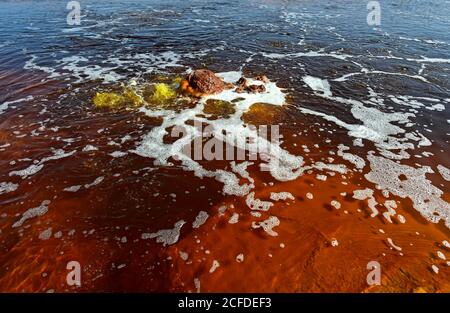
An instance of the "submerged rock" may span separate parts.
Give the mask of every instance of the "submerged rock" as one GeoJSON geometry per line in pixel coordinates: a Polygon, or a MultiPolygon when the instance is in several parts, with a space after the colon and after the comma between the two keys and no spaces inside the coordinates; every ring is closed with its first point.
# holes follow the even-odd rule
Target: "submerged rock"
{"type": "MultiPolygon", "coordinates": [[[[245,93],[243,92],[252,93],[262,93],[266,91],[265,85],[261,84],[255,84],[249,85],[249,83],[247,79],[243,77],[241,77],[237,82],[236,84],[238,85],[236,89],[234,90],[238,93],[245,93]]],[[[254,79],[265,83],[269,82],[268,78],[265,76],[259,76],[254,79]]]]}
{"type": "Polygon", "coordinates": [[[231,115],[235,113],[235,108],[233,103],[227,101],[214,99],[211,99],[207,100],[204,106],[203,112],[217,118],[219,117],[223,118],[227,118],[231,115]]]}
{"type": "Polygon", "coordinates": [[[268,83],[271,81],[266,77],[268,76],[262,75],[258,75],[260,76],[256,76],[255,79],[255,80],[262,81],[264,83],[268,83]]]}
{"type": "Polygon", "coordinates": [[[246,123],[254,125],[271,125],[287,118],[281,107],[266,103],[255,103],[242,115],[241,119],[246,123]]]}

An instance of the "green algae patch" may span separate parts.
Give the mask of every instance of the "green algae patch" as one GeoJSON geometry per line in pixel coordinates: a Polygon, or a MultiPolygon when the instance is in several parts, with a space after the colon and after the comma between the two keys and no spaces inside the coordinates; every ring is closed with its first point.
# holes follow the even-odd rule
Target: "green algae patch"
{"type": "Polygon", "coordinates": [[[210,100],[207,100],[204,106],[203,112],[206,114],[212,115],[214,117],[218,117],[227,118],[231,115],[235,113],[235,109],[234,104],[231,103],[227,101],[212,99],[208,99],[210,100]]]}
{"type": "Polygon", "coordinates": [[[123,105],[124,105],[125,101],[126,101],[125,97],[117,93],[111,92],[97,92],[95,96],[93,97],[93,101],[94,105],[98,108],[117,108],[123,105]]]}

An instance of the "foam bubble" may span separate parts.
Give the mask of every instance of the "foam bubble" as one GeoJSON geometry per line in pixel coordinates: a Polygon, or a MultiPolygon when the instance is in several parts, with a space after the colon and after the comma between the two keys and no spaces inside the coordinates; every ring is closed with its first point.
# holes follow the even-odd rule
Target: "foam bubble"
{"type": "Polygon", "coordinates": [[[268,201],[263,201],[259,199],[255,198],[255,192],[252,192],[247,195],[246,202],[247,206],[252,210],[263,211],[268,211],[273,205],[273,203],[268,201]]]}
{"type": "Polygon", "coordinates": [[[447,181],[450,181],[450,169],[447,168],[442,165],[438,165],[437,168],[442,177],[447,181]]]}
{"type": "Polygon", "coordinates": [[[209,273],[211,273],[215,272],[215,271],[219,266],[220,268],[220,264],[217,260],[213,260],[213,262],[209,271],[209,273]]]}
{"type": "Polygon", "coordinates": [[[192,227],[194,228],[198,228],[205,223],[209,216],[209,214],[208,213],[204,211],[200,211],[197,216],[193,223],[192,222],[192,227]]]}
{"type": "Polygon", "coordinates": [[[51,227],[41,232],[38,237],[41,240],[46,240],[50,239],[50,238],[52,234],[52,229],[51,227]]]}
{"type": "Polygon", "coordinates": [[[48,200],[44,200],[41,204],[40,206],[33,208],[29,209],[25,212],[23,213],[21,218],[12,225],[13,228],[20,227],[23,223],[29,219],[41,216],[48,212],[48,206],[51,202],[48,200]]]}
{"type": "Polygon", "coordinates": [[[18,184],[16,184],[9,182],[1,182],[0,185],[0,195],[3,194],[12,192],[18,189],[18,184]]]}
{"type": "Polygon", "coordinates": [[[239,214],[237,213],[233,213],[233,214],[230,218],[228,222],[228,223],[232,224],[236,224],[238,222],[239,218],[239,214]]]}
{"type": "Polygon", "coordinates": [[[158,232],[154,233],[142,233],[141,238],[145,240],[147,239],[151,239],[156,238],[156,242],[158,243],[162,243],[164,247],[165,246],[168,245],[172,245],[178,242],[179,237],[182,226],[186,223],[184,220],[180,220],[174,224],[174,228],[172,229],[167,229],[159,230],[158,232]]]}
{"type": "Polygon", "coordinates": [[[327,97],[331,97],[332,93],[330,89],[330,85],[328,81],[326,80],[311,76],[305,76],[304,75],[303,80],[313,91],[320,92],[323,96],[327,97]]]}
{"type": "Polygon", "coordinates": [[[83,186],[87,189],[91,187],[95,186],[101,183],[104,179],[104,178],[105,177],[101,176],[97,178],[91,183],[87,184],[86,184],[83,186]]]}
{"type": "Polygon", "coordinates": [[[387,238],[387,241],[389,245],[393,248],[398,251],[402,251],[402,248],[394,244],[393,240],[391,238],[387,238]]]}
{"type": "Polygon", "coordinates": [[[377,216],[379,212],[376,208],[377,203],[374,197],[373,196],[373,190],[366,188],[367,189],[359,190],[354,190],[353,193],[353,198],[356,199],[360,200],[364,200],[368,199],[368,205],[372,212],[371,217],[373,217],[377,216]]]}
{"type": "Polygon", "coordinates": [[[435,223],[443,220],[448,228],[450,228],[450,204],[440,198],[444,192],[432,185],[431,181],[426,178],[426,174],[433,173],[430,167],[424,166],[416,169],[407,165],[403,165],[382,157],[378,157],[370,153],[368,157],[371,167],[371,171],[365,175],[366,179],[378,185],[379,189],[385,189],[393,194],[403,198],[410,198],[413,203],[414,208],[424,217],[429,221],[435,223]]]}
{"type": "Polygon", "coordinates": [[[261,222],[253,222],[251,227],[256,229],[259,228],[263,228],[264,231],[271,236],[278,236],[278,234],[277,232],[273,230],[273,228],[280,225],[280,223],[279,219],[275,216],[270,216],[268,219],[261,222]]]}
{"type": "MultiPolygon", "coordinates": [[[[233,172],[222,170],[208,170],[184,153],[185,147],[202,135],[194,126],[185,123],[192,120],[212,126],[212,134],[216,139],[236,148],[255,154],[262,151],[260,147],[264,147],[265,161],[260,166],[264,169],[268,169],[273,177],[280,181],[293,180],[302,174],[303,158],[295,156],[280,147],[279,143],[269,141],[259,135],[257,130],[246,125],[242,120],[242,116],[254,103],[268,103],[274,105],[285,105],[285,96],[282,90],[273,82],[265,83],[251,79],[247,79],[250,84],[265,84],[266,91],[262,93],[251,94],[247,93],[237,93],[231,89],[225,90],[219,94],[202,97],[195,108],[187,109],[177,112],[166,110],[150,110],[143,107],[140,111],[151,117],[162,117],[163,121],[161,125],[152,129],[143,139],[141,143],[133,152],[141,156],[155,159],[155,164],[167,166],[171,164],[168,159],[174,158],[181,162],[183,169],[194,172],[195,176],[214,178],[224,184],[223,192],[230,195],[245,196],[254,187],[246,169],[251,163],[244,162],[239,164],[231,163],[233,172]],[[239,97],[240,101],[234,103],[235,113],[227,118],[212,120],[201,117],[206,101],[212,99],[232,102],[239,97]],[[163,139],[166,134],[168,128],[181,125],[184,127],[183,137],[170,144],[165,144],[163,139]],[[249,183],[239,184],[238,174],[249,181],[249,183]],[[252,138],[253,142],[249,144],[247,138],[252,138]]],[[[216,74],[227,82],[236,82],[243,74],[239,72],[227,72],[216,74]]]]}
{"type": "Polygon", "coordinates": [[[274,201],[287,200],[287,199],[291,200],[295,200],[295,197],[289,192],[282,192],[274,193],[276,192],[271,192],[270,197],[270,199],[274,201]]]}

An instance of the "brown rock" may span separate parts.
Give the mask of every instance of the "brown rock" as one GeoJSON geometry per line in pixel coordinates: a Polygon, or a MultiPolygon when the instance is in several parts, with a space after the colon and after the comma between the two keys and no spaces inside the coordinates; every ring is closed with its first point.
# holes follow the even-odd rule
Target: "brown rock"
{"type": "Polygon", "coordinates": [[[251,85],[246,88],[249,93],[262,93],[266,91],[266,89],[264,85],[251,85]]]}
{"type": "Polygon", "coordinates": [[[239,86],[247,86],[247,82],[246,78],[242,77],[235,83],[239,86]]]}
{"type": "Polygon", "coordinates": [[[255,79],[256,80],[261,81],[265,83],[269,83],[270,82],[268,78],[266,77],[268,76],[262,75],[258,75],[260,76],[256,76],[255,79]]]}
{"type": "MultiPolygon", "coordinates": [[[[243,77],[242,77],[235,83],[239,86],[235,89],[235,92],[240,93],[248,92],[249,93],[261,93],[266,91],[266,89],[264,85],[248,85],[248,80],[243,77]]],[[[261,82],[264,77],[266,81],[268,81],[267,77],[263,76],[260,76],[261,82]]]]}
{"type": "Polygon", "coordinates": [[[189,75],[188,80],[189,85],[193,90],[203,94],[215,94],[219,93],[223,91],[225,87],[225,83],[219,78],[211,71],[206,69],[200,69],[202,70],[197,70],[193,72],[189,75]]]}
{"type": "Polygon", "coordinates": [[[238,86],[235,90],[235,92],[240,93],[242,93],[246,91],[247,84],[247,80],[243,77],[241,77],[236,83],[237,87],[238,86]]]}

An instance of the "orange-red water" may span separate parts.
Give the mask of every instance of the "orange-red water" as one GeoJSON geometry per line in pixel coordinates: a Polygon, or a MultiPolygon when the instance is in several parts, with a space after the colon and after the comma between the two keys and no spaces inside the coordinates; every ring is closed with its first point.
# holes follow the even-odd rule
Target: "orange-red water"
{"type": "MultiPolygon", "coordinates": [[[[370,150],[379,156],[381,151],[371,140],[363,139],[364,147],[354,145],[348,130],[329,120],[333,117],[352,126],[376,122],[379,117],[413,112],[410,127],[398,120],[371,125],[376,134],[395,124],[402,130],[390,136],[415,147],[406,149],[411,156],[398,162],[416,168],[428,166],[435,172],[425,175],[442,193],[438,198],[450,203],[450,184],[437,170],[438,164],[448,168],[450,86],[448,78],[450,59],[448,52],[449,6],[418,2],[412,7],[384,1],[381,27],[366,25],[366,4],[353,1],[221,1],[195,2],[146,0],[112,1],[98,0],[82,7],[82,25],[72,27],[66,23],[67,7],[59,2],[0,1],[0,102],[0,182],[18,185],[14,191],[5,192],[0,185],[0,292],[161,292],[165,291],[242,292],[450,292],[450,249],[443,244],[450,239],[450,231],[442,221],[435,225],[422,216],[409,198],[388,197],[397,202],[397,213],[404,216],[406,223],[393,216],[391,224],[383,217],[385,196],[364,175],[371,170],[367,157],[370,150]],[[132,153],[144,136],[163,121],[133,110],[97,110],[90,101],[97,91],[120,90],[119,84],[135,79],[139,84],[158,81],[157,74],[167,75],[207,67],[216,72],[241,71],[248,77],[264,74],[283,89],[289,99],[284,107],[265,106],[245,114],[245,122],[257,125],[278,125],[284,137],[282,147],[294,155],[303,156],[306,166],[321,162],[346,165],[349,170],[345,175],[312,169],[293,181],[280,182],[254,165],[248,169],[255,182],[255,198],[269,200],[270,192],[290,192],[296,200],[278,201],[258,219],[242,198],[222,194],[223,184],[211,178],[199,178],[179,165],[157,166],[152,159],[132,153]],[[172,228],[180,219],[186,222],[175,245],[164,246],[153,239],[142,239],[143,234],[172,228]],[[340,143],[352,148],[348,151],[367,160],[362,172],[335,154],[340,143]],[[25,178],[12,174],[55,155],[55,148],[73,155],[45,161],[41,170],[25,178]],[[373,189],[379,215],[371,218],[367,200],[353,199],[354,190],[373,189]],[[66,265],[73,260],[81,265],[81,286],[68,286],[66,265]],[[304,82],[307,75],[329,83],[334,99],[328,98],[304,82]],[[252,228],[252,223],[264,220],[275,215],[281,223],[272,229],[278,234],[272,237],[261,228],[252,228]],[[371,286],[366,281],[371,260],[380,263],[381,285],[371,286]],[[23,214],[49,200],[48,211],[17,224],[23,214]],[[357,118],[353,104],[336,101],[336,97],[359,102],[367,115],[357,118]],[[191,226],[201,210],[210,216],[198,229],[191,226]],[[431,145],[419,147],[414,138],[416,131],[431,140],[431,145]],[[328,118],[301,112],[300,107],[324,113],[328,118]],[[115,150],[128,153],[121,157],[110,156],[115,150]],[[369,108],[386,113],[371,117],[369,108]],[[238,223],[228,223],[234,214],[239,214],[238,223]],[[334,199],[342,205],[338,210],[330,204],[334,199]],[[327,181],[318,180],[317,175],[327,174],[327,181]],[[89,144],[99,150],[82,151],[89,144]],[[389,237],[402,251],[397,250],[388,242],[389,237]],[[64,190],[79,185],[78,192],[64,190]],[[412,97],[401,103],[397,100],[404,96],[412,97]],[[425,105],[414,107],[415,99],[425,105]],[[381,97],[383,103],[370,100],[381,97]]],[[[230,170],[230,162],[202,161],[205,168],[230,170]]]]}
{"type": "MultiPolygon", "coordinates": [[[[289,191],[295,196],[295,200],[281,201],[261,216],[262,220],[273,214],[281,220],[280,226],[273,228],[279,236],[271,237],[261,229],[252,229],[251,225],[254,220],[243,198],[223,196],[221,184],[212,179],[201,179],[177,167],[154,168],[152,160],[131,153],[121,158],[113,158],[107,155],[117,149],[107,143],[129,134],[133,139],[122,145],[122,150],[133,147],[132,143],[159,122],[134,111],[111,112],[95,110],[89,103],[80,108],[48,107],[48,111],[40,115],[41,107],[38,102],[21,104],[1,122],[1,140],[12,144],[2,152],[0,177],[7,177],[10,171],[25,168],[30,162],[24,161],[12,166],[11,161],[25,158],[40,159],[48,154],[50,148],[62,148],[66,151],[78,150],[73,156],[47,162],[41,171],[27,179],[13,178],[19,185],[18,190],[0,196],[1,209],[0,230],[0,290],[17,292],[78,291],[197,291],[194,279],[200,280],[200,291],[285,292],[450,291],[450,274],[444,262],[436,257],[436,250],[449,251],[438,244],[449,237],[449,230],[442,224],[430,224],[413,208],[410,200],[399,199],[398,212],[405,216],[407,223],[388,223],[382,217],[372,218],[366,202],[352,199],[353,190],[374,187],[357,172],[350,172],[345,179],[338,173],[324,181],[316,179],[317,172],[307,173],[292,182],[277,182],[266,173],[250,168],[251,175],[255,178],[256,198],[268,200],[270,192],[289,191]],[[164,247],[153,240],[142,240],[141,233],[171,228],[180,219],[187,221],[176,244],[164,247]],[[21,228],[11,228],[26,209],[35,207],[45,200],[51,200],[47,214],[27,220],[21,228]],[[78,261],[82,269],[82,287],[71,287],[66,284],[67,262],[78,261]],[[370,287],[366,284],[367,263],[374,260],[381,264],[382,285],[370,287]],[[44,120],[48,117],[61,128],[53,131],[48,127],[34,138],[29,135],[37,127],[36,120],[44,120]],[[99,176],[106,177],[99,185],[73,193],[64,191],[68,186],[90,184],[99,176]],[[211,216],[199,229],[192,229],[191,224],[201,209],[211,216]],[[53,235],[61,230],[62,238],[39,239],[39,234],[50,227],[53,235]],[[100,151],[80,152],[86,144],[96,145],[100,151]],[[388,236],[402,249],[402,253],[391,248],[387,241],[388,236]],[[444,266],[438,276],[431,271],[432,263],[444,266]],[[239,213],[239,222],[233,225],[228,222],[233,213],[239,213]],[[339,209],[333,208],[329,203],[337,199],[343,206],[339,209]],[[221,264],[213,273],[209,272],[214,259],[221,264]],[[219,215],[218,207],[230,204],[234,205],[219,215]],[[244,254],[243,262],[235,261],[238,254],[244,254]],[[63,138],[76,138],[74,142],[64,142],[63,138]],[[333,238],[339,242],[337,248],[331,245],[333,238]],[[180,252],[189,254],[187,260],[181,258],[180,252]],[[305,196],[308,192],[314,194],[312,201],[305,196]]],[[[281,131],[285,138],[284,145],[291,153],[305,155],[300,146],[305,145],[312,151],[304,157],[318,160],[329,156],[329,151],[342,141],[339,131],[331,136],[332,142],[324,145],[320,133],[314,131],[315,118],[300,115],[289,105],[277,111],[256,113],[247,117],[254,124],[283,122],[281,131]],[[304,130],[304,136],[291,136],[304,130]]],[[[36,86],[36,92],[49,99],[45,86],[36,86]]],[[[443,200],[450,201],[449,189],[445,185],[443,200]]],[[[381,203],[382,196],[376,193],[376,197],[381,203]]]]}

